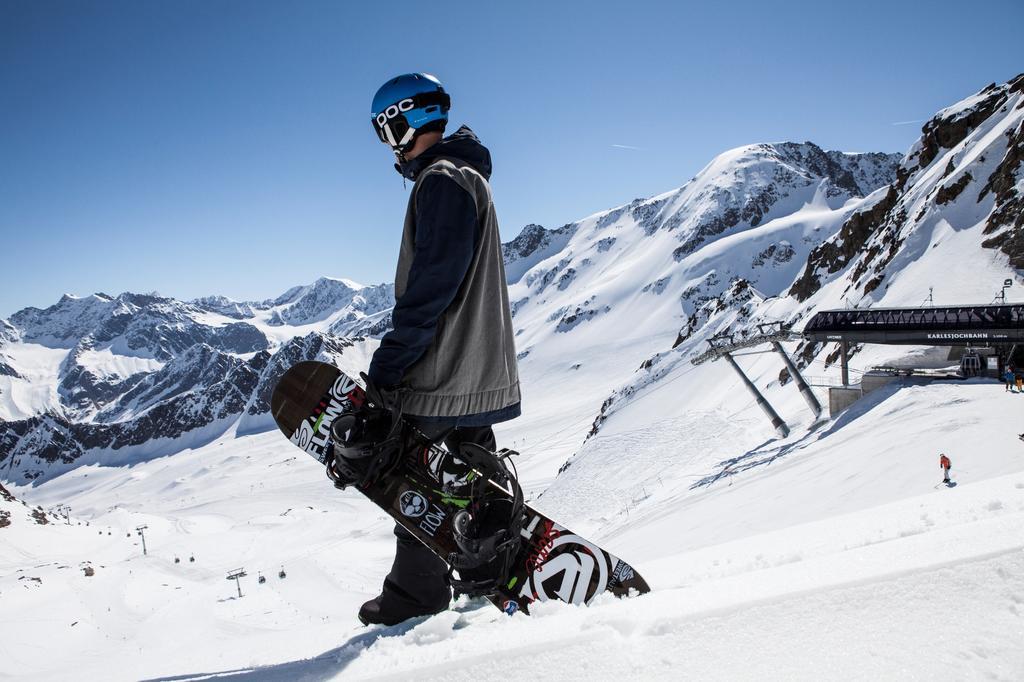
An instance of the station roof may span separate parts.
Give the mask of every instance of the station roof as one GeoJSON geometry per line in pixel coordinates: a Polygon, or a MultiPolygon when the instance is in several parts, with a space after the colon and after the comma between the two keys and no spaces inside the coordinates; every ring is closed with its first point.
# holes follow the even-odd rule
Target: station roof
{"type": "Polygon", "coordinates": [[[818,342],[844,341],[858,343],[952,346],[1024,342],[1024,304],[1005,304],[1001,305],[968,305],[941,307],[847,309],[821,311],[815,314],[804,328],[802,335],[806,339],[818,342]]]}

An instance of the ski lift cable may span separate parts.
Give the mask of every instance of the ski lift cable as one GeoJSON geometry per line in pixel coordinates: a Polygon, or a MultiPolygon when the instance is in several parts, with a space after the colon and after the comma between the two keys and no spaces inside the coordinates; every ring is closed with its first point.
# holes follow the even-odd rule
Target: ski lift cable
{"type": "MultiPolygon", "coordinates": [[[[531,444],[531,449],[537,448],[551,441],[552,439],[588,422],[592,423],[596,418],[588,417],[582,419],[562,427],[552,432],[536,443],[531,444]]],[[[666,387],[698,368],[694,366],[685,369],[677,375],[646,392],[646,396],[666,387]]]]}
{"type": "MultiPolygon", "coordinates": [[[[558,429],[548,434],[539,441],[530,445],[530,450],[537,448],[550,442],[556,437],[576,428],[576,427],[584,424],[588,421],[592,423],[596,418],[589,417],[558,429]]],[[[664,388],[681,379],[690,373],[697,370],[697,366],[688,367],[671,378],[665,381],[646,392],[646,395],[650,395],[664,388]]],[[[565,440],[573,439],[576,436],[568,436],[565,440]]],[[[751,401],[752,404],[757,401],[751,401]]],[[[554,441],[559,443],[563,441],[554,441]]]]}
{"type": "MultiPolygon", "coordinates": [[[[646,392],[646,396],[666,387],[684,376],[697,369],[697,367],[693,367],[687,368],[672,378],[653,388],[646,392]]],[[[558,435],[558,433],[563,433],[570,428],[569,427],[565,427],[551,436],[558,435]]],[[[550,438],[533,445],[536,447],[550,439],[550,438]]],[[[593,418],[588,421],[593,421],[593,418]]]]}
{"type": "MultiPolygon", "coordinates": [[[[587,423],[593,423],[597,417],[588,416],[556,429],[530,445],[529,449],[523,449],[527,452],[535,451],[542,446],[553,442],[557,444],[576,438],[575,430],[587,423]],[[561,440],[555,440],[560,436],[564,436],[561,440]]],[[[697,370],[697,366],[689,367],[672,377],[647,391],[646,395],[652,394],[668,386],[692,372],[697,370]]],[[[738,411],[728,415],[732,418],[748,409],[756,403],[756,399],[751,401],[738,411]]],[[[819,363],[829,366],[823,358],[815,357],[808,365],[819,363]]],[[[849,371],[858,374],[865,374],[867,370],[850,367],[849,371]]]]}
{"type": "MultiPolygon", "coordinates": [[[[534,451],[542,446],[547,444],[559,436],[565,435],[567,431],[575,432],[577,428],[593,422],[596,418],[588,415],[584,418],[563,426],[557,428],[536,442],[532,443],[528,449],[524,448],[527,452],[534,451]]],[[[569,435],[562,440],[567,440],[577,437],[574,435],[569,435]]]]}

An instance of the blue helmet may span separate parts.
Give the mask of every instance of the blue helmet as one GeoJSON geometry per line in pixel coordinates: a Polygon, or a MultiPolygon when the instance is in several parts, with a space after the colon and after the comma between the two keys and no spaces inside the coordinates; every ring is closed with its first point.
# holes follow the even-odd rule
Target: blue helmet
{"type": "Polygon", "coordinates": [[[409,73],[392,78],[379,88],[373,99],[371,107],[371,121],[380,140],[390,146],[398,154],[406,152],[413,146],[415,137],[420,133],[432,130],[442,130],[448,119],[448,111],[450,107],[450,98],[436,77],[425,73],[409,73]]]}

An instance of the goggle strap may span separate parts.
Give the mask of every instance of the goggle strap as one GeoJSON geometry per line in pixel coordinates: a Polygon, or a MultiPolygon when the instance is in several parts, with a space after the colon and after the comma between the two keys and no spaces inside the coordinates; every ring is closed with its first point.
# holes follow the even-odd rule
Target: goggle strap
{"type": "Polygon", "coordinates": [[[410,142],[414,135],[417,129],[410,128],[407,129],[407,130],[401,141],[395,146],[403,146],[410,142]]]}

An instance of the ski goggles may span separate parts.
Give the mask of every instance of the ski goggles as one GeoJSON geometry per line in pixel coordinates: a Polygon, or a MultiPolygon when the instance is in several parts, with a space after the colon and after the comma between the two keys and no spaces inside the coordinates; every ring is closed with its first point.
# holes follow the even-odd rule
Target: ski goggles
{"type": "Polygon", "coordinates": [[[389,106],[372,118],[372,124],[381,142],[387,144],[393,148],[402,148],[410,142],[415,134],[416,128],[411,127],[405,114],[417,109],[424,109],[426,114],[430,114],[437,108],[447,111],[450,106],[450,96],[442,91],[435,91],[426,93],[419,93],[389,106]]]}

